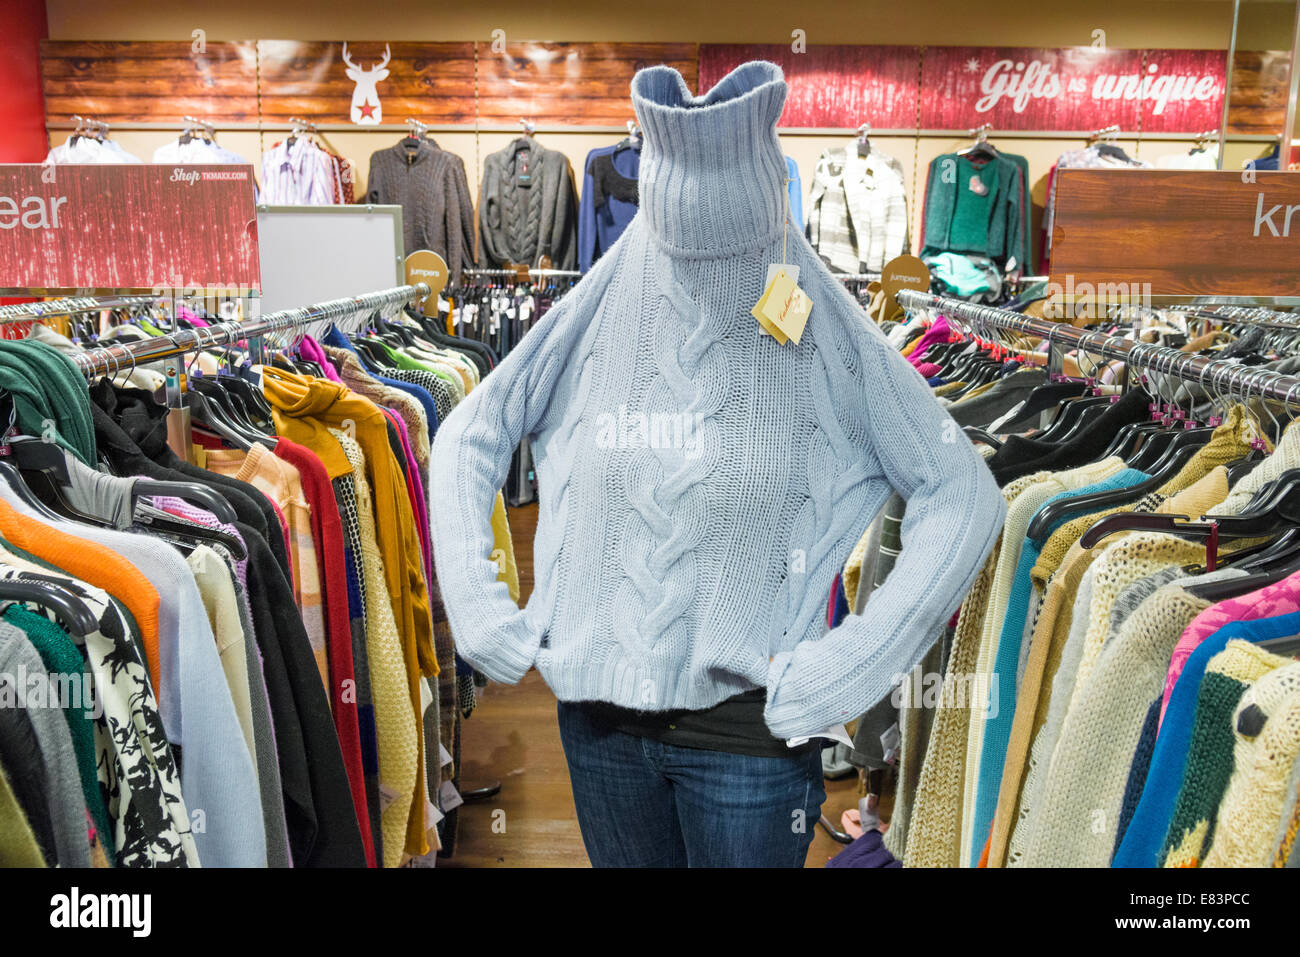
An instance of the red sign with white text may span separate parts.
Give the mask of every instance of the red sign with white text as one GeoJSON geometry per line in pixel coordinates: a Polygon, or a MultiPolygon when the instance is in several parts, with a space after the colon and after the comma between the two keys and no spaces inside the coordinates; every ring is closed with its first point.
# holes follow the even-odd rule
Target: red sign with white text
{"type": "Polygon", "coordinates": [[[854,128],[866,122],[878,129],[966,130],[988,122],[997,131],[1083,132],[1117,124],[1124,131],[1199,133],[1220,126],[1225,83],[1225,52],[1212,50],[1126,50],[1085,47],[1053,49],[1038,48],[810,46],[798,53],[788,45],[700,45],[700,91],[707,90],[732,69],[750,59],[769,59],[783,66],[791,91],[780,124],[784,128],[854,128]]]}
{"type": "Polygon", "coordinates": [[[1219,127],[1225,86],[1225,52],[1208,50],[1118,50],[1085,47],[1058,49],[997,48],[926,48],[923,70],[920,121],[921,128],[952,129],[989,123],[996,130],[1084,131],[1117,124],[1124,131],[1196,133],[1219,127]]]}
{"type": "Polygon", "coordinates": [[[248,166],[91,165],[0,165],[0,290],[40,289],[53,292],[84,289],[147,290],[191,287],[260,290],[253,170],[248,166]]]}

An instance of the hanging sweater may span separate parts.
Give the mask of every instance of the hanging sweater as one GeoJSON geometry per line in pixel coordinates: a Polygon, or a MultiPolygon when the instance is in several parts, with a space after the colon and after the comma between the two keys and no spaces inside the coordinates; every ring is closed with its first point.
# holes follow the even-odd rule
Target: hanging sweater
{"type": "Polygon", "coordinates": [[[1165,867],[1199,867],[1214,838],[1218,810],[1233,769],[1233,719],[1238,702],[1251,686],[1270,672],[1288,665],[1290,661],[1241,640],[1231,640],[1221,653],[1210,661],[1200,685],[1186,766],[1163,846],[1161,864],[1165,867]]]}
{"type": "MultiPolygon", "coordinates": [[[[1191,751],[1191,744],[1199,697],[1209,665],[1224,653],[1234,638],[1258,641],[1294,633],[1300,625],[1300,612],[1249,622],[1232,622],[1206,639],[1189,658],[1171,699],[1165,722],[1161,725],[1144,787],[1130,823],[1112,861],[1114,867],[1154,867],[1159,865],[1191,751]]],[[[1245,644],[1239,640],[1234,646],[1238,652],[1236,658],[1226,658],[1216,663],[1219,673],[1216,683],[1225,680],[1223,661],[1254,662],[1257,657],[1242,658],[1240,653],[1245,644]]]]}
{"type": "Polygon", "coordinates": [[[858,715],[914,666],[959,605],[1002,526],[1003,502],[985,466],[918,377],[796,233],[784,231],[786,167],[774,130],[787,92],[779,67],[759,61],[737,68],[702,98],[691,95],[680,75],[666,66],[642,70],[633,81],[633,98],[644,135],[640,212],[617,245],[519,344],[440,427],[432,458],[435,558],[460,654],[493,679],[515,683],[535,664],[561,700],[600,700],[641,710],[702,709],[753,688],[767,688],[766,723],[777,737],[812,736],[858,715]],[[491,558],[490,510],[519,440],[533,439],[541,496],[533,594],[525,610],[515,608],[491,558]],[[864,609],[827,633],[822,613],[831,582],[864,529],[895,489],[907,500],[902,557],[864,609]],[[768,265],[780,261],[783,240],[814,308],[800,342],[781,345],[760,330],[750,311],[763,292],[768,265]],[[682,424],[677,442],[619,436],[619,413],[682,424]]]}
{"type": "Polygon", "coordinates": [[[544,148],[532,138],[521,138],[485,159],[479,206],[479,262],[485,267],[499,267],[511,263],[538,266],[543,255],[550,258],[554,269],[575,270],[578,265],[577,209],[572,170],[564,153],[544,148]]]}
{"type": "Polygon", "coordinates": [[[1214,837],[1204,861],[1206,867],[1268,867],[1272,862],[1277,824],[1287,806],[1286,788],[1292,767],[1300,756],[1300,661],[1280,668],[1262,677],[1243,695],[1233,719],[1234,751],[1233,771],[1219,809],[1214,837]]]}
{"type": "Polygon", "coordinates": [[[408,150],[404,141],[374,153],[371,158],[367,186],[366,203],[402,206],[405,253],[427,249],[439,254],[447,264],[450,276],[458,277],[463,269],[473,266],[474,226],[473,207],[462,160],[426,141],[420,141],[413,152],[408,150]]]}

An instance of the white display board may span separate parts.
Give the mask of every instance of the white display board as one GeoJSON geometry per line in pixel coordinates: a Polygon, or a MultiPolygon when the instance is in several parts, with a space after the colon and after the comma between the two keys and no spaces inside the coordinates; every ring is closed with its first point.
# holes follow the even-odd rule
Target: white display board
{"type": "Polygon", "coordinates": [[[404,256],[401,206],[391,205],[337,205],[333,206],[258,206],[257,222],[263,293],[259,308],[261,314],[389,288],[404,284],[404,256]]]}

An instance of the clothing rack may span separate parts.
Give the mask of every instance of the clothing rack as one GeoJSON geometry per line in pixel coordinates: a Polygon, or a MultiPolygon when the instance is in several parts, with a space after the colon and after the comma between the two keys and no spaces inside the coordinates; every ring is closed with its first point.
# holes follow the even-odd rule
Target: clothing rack
{"type": "MultiPolygon", "coordinates": [[[[472,278],[489,277],[518,278],[521,272],[511,269],[489,268],[473,268],[462,270],[462,276],[472,278]]],[[[528,270],[529,277],[544,278],[579,278],[584,274],[579,271],[573,270],[530,268],[528,270]]]]}
{"type": "Polygon", "coordinates": [[[226,322],[200,328],[179,330],[168,335],[145,340],[99,346],[71,357],[85,375],[114,375],[123,368],[247,340],[251,342],[276,333],[301,329],[310,323],[321,321],[335,322],[350,317],[365,315],[384,308],[423,299],[430,294],[430,287],[422,282],[348,298],[333,300],[301,308],[280,310],[246,322],[226,322]]]}
{"type": "Polygon", "coordinates": [[[1187,310],[1176,310],[1190,319],[1198,319],[1230,324],[1253,325],[1276,330],[1300,331],[1300,314],[1280,312],[1260,307],[1226,306],[1208,306],[1187,310]]]}
{"type": "Polygon", "coordinates": [[[1049,369],[1058,369],[1059,357],[1065,349],[1077,348],[1102,359],[1123,361],[1127,368],[1153,372],[1207,386],[1218,394],[1269,399],[1300,412],[1300,377],[1285,375],[1268,370],[1183,352],[1173,348],[1129,340],[1111,334],[1081,330],[1070,325],[1032,317],[995,307],[971,303],[963,300],[905,289],[897,294],[897,302],[908,312],[929,311],[941,313],[966,325],[977,335],[996,339],[998,332],[1011,332],[1046,340],[1049,346],[1049,369]]]}
{"type": "Polygon", "coordinates": [[[132,296],[80,297],[63,298],[31,303],[4,306],[0,306],[0,325],[28,321],[38,321],[45,318],[83,314],[108,309],[132,308],[156,305],[159,301],[156,297],[145,295],[132,296]]]}

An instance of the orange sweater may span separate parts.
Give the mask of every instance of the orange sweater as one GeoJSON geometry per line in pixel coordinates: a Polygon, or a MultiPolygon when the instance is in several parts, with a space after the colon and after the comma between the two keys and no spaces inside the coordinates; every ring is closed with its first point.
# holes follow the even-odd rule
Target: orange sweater
{"type": "Polygon", "coordinates": [[[68,574],[106,591],[129,610],[139,630],[147,665],[156,696],[161,699],[163,692],[160,681],[158,626],[159,595],[145,576],[131,563],[105,546],[68,534],[37,519],[19,513],[5,501],[0,500],[0,534],[17,548],[61,569],[68,574]]]}

